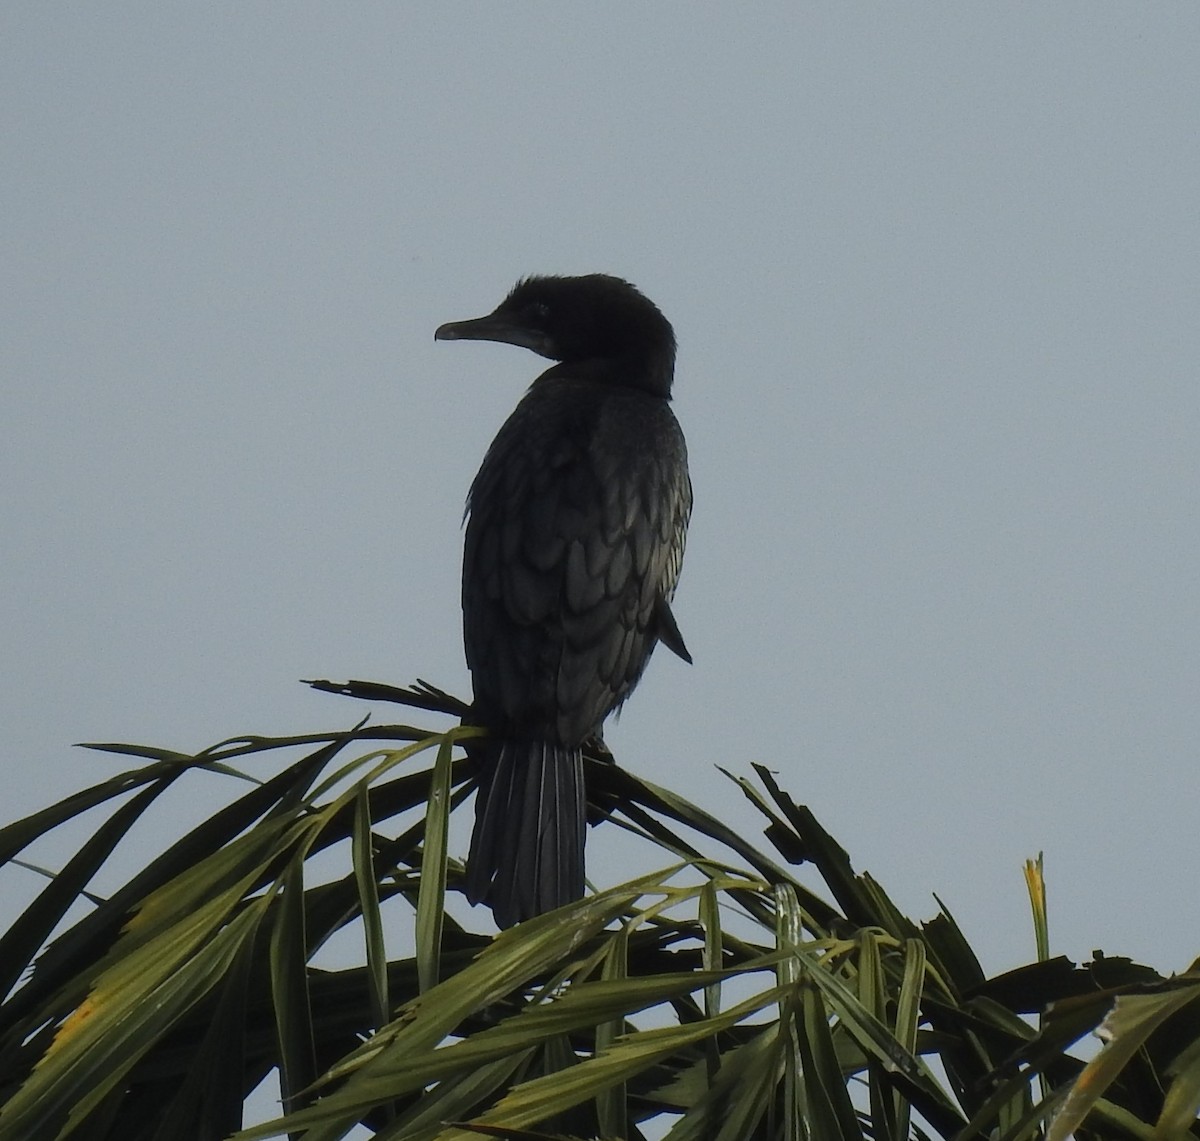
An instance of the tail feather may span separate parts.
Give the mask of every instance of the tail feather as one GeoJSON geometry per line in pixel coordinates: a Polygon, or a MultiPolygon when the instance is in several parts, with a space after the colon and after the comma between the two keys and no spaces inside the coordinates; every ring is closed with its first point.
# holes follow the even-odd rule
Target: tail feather
{"type": "Polygon", "coordinates": [[[476,819],[467,866],[467,896],[471,903],[486,902],[492,909],[498,926],[504,928],[582,897],[584,889],[584,855],[586,808],[582,751],[544,742],[505,742],[486,757],[477,802],[476,819]]]}

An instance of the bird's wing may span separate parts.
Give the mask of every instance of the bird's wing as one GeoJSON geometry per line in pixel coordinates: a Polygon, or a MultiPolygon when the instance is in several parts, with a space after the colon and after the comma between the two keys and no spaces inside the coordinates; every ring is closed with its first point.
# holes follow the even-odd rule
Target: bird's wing
{"type": "Polygon", "coordinates": [[[463,602],[468,662],[479,701],[511,723],[555,727],[562,743],[577,744],[594,732],[635,686],[657,639],[686,654],[667,605],[679,575],[691,499],[682,435],[665,402],[637,394],[583,387],[577,391],[544,393],[535,385],[497,436],[471,489],[464,569],[463,602]]]}

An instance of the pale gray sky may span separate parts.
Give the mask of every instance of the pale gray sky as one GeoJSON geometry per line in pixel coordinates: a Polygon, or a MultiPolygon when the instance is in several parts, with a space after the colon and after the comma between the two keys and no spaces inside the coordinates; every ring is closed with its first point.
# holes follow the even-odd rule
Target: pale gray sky
{"type": "MultiPolygon", "coordinates": [[[[1089,3],[1043,5],[385,4],[7,4],[0,18],[0,277],[5,291],[0,334],[0,719],[10,820],[120,767],[70,743],[115,738],[196,750],[226,736],[346,727],[364,710],[296,685],[298,677],[427,679],[466,694],[457,598],[463,497],[488,441],[543,362],[508,346],[433,344],[438,323],[487,312],[522,273],[608,271],[634,280],[673,320],[681,343],[675,408],[689,438],[697,507],[676,609],[696,666],[660,654],[609,739],[621,763],[754,830],[759,820],[714,768],[766,763],[912,914],[930,915],[936,890],[995,971],[1033,956],[1020,864],[1045,849],[1054,949],[1079,958],[1096,946],[1178,970],[1200,950],[1192,897],[1200,875],[1195,780],[1200,721],[1197,498],[1200,419],[1200,5],[1089,3]]],[[[235,787],[200,775],[176,804],[179,825],[235,787]]],[[[632,874],[597,836],[589,872],[603,884],[632,874]]],[[[6,870],[1,886],[16,899],[28,873],[6,870]]]]}

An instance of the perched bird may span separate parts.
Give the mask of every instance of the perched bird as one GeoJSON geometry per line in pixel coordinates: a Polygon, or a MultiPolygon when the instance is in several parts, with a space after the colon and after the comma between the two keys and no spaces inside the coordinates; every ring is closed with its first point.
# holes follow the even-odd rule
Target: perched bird
{"type": "Polygon", "coordinates": [[[654,304],[627,282],[604,274],[576,277],[538,276],[521,280],[489,316],[442,325],[436,340],[489,340],[519,345],[557,362],[534,381],[489,448],[469,492],[462,589],[465,652],[473,684],[473,721],[490,731],[481,749],[480,787],[467,871],[467,898],[488,904],[502,929],[583,896],[586,811],[582,748],[634,689],[657,642],[692,661],[669,608],[681,567],[692,500],[684,437],[669,407],[676,347],[672,327],[654,304]]]}

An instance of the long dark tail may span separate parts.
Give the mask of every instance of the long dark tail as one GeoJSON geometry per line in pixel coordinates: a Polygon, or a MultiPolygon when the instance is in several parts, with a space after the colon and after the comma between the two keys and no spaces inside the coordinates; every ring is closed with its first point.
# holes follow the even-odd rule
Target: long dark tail
{"type": "Polygon", "coordinates": [[[584,858],[586,806],[582,750],[540,742],[503,742],[488,749],[483,758],[475,821],[467,867],[467,896],[471,903],[487,902],[502,929],[580,898],[584,891],[584,858]]]}

